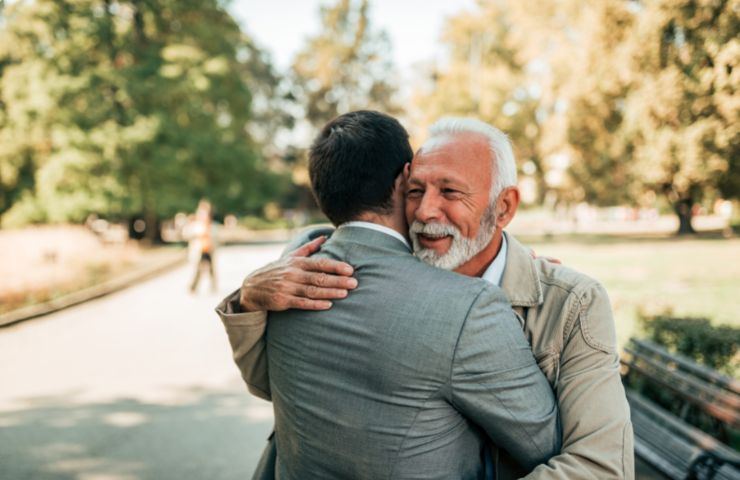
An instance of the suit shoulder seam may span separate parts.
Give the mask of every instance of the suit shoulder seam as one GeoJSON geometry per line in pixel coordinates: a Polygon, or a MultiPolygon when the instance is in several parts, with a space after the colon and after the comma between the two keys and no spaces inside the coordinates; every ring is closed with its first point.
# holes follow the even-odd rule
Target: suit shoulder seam
{"type": "Polygon", "coordinates": [[[468,308],[463,321],[461,322],[457,336],[455,342],[450,362],[450,368],[447,382],[447,386],[452,384],[452,378],[456,356],[462,334],[465,327],[469,318],[470,314],[478,300],[487,287],[487,285],[483,284],[478,292],[473,299],[468,308]]]}

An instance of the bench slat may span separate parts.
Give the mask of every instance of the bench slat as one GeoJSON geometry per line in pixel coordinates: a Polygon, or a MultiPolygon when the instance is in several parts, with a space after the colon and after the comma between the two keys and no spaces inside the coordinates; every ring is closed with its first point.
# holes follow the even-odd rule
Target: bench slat
{"type": "Polygon", "coordinates": [[[636,437],[635,440],[635,454],[644,460],[669,478],[676,480],[682,480],[686,477],[684,473],[670,462],[662,458],[659,454],[654,452],[647,444],[643,443],[641,439],[636,437]]]}
{"type": "Polygon", "coordinates": [[[663,379],[650,376],[651,372],[635,364],[629,366],[642,374],[649,376],[651,380],[660,385],[673,391],[692,403],[700,407],[705,411],[714,417],[736,428],[740,425],[740,417],[737,412],[731,411],[713,404],[707,401],[687,395],[669,381],[663,379]]]}
{"type": "Polygon", "coordinates": [[[674,354],[669,352],[662,347],[648,340],[632,339],[631,341],[638,350],[644,350],[660,357],[668,361],[674,362],[682,368],[692,374],[733,393],[740,396],[740,381],[728,376],[722,374],[708,367],[696,363],[692,360],[680,354],[674,354]]]}
{"type": "Polygon", "coordinates": [[[715,480],[740,480],[740,470],[729,464],[723,464],[717,471],[715,476],[715,480]]]}
{"type": "Polygon", "coordinates": [[[633,357],[633,361],[638,360],[646,363],[659,370],[661,375],[668,375],[676,378],[676,380],[683,382],[701,393],[711,394],[712,400],[718,400],[727,405],[729,408],[736,409],[740,408],[740,395],[736,395],[730,391],[720,388],[713,384],[705,382],[700,379],[682,371],[671,368],[672,365],[663,363],[653,358],[642,355],[641,352],[633,350],[629,347],[625,347],[625,351],[633,357]]]}
{"type": "Polygon", "coordinates": [[[735,462],[740,462],[740,454],[707,434],[675,417],[635,392],[627,390],[627,397],[631,407],[637,412],[643,413],[643,417],[658,425],[659,429],[669,431],[687,439],[704,451],[708,451],[723,458],[728,458],[735,462]]]}

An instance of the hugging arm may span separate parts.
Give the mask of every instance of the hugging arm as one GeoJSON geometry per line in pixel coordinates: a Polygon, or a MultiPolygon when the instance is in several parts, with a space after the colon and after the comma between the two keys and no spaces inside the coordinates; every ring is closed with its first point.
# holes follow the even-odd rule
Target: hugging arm
{"type": "Polygon", "coordinates": [[[224,324],[233,353],[233,357],[250,392],[263,399],[270,400],[270,393],[264,337],[268,311],[280,311],[292,308],[308,310],[323,310],[331,307],[330,299],[344,298],[348,291],[356,286],[356,281],[350,276],[354,270],[348,264],[329,259],[307,258],[318,250],[326,237],[321,235],[331,232],[316,229],[300,236],[289,245],[278,260],[269,264],[247,276],[241,288],[228,296],[217,306],[216,311],[224,324]]]}
{"type": "Polygon", "coordinates": [[[271,400],[264,339],[267,315],[266,311],[246,312],[242,311],[239,303],[240,295],[240,290],[236,290],[217,306],[216,311],[223,323],[233,352],[233,358],[250,393],[265,400],[271,400]]]}
{"type": "Polygon", "coordinates": [[[458,340],[451,371],[450,386],[450,403],[466,417],[484,429],[488,436],[526,468],[530,470],[559,453],[561,444],[561,434],[555,397],[549,384],[537,365],[529,345],[505,295],[498,288],[487,285],[479,295],[468,314],[458,340]]]}

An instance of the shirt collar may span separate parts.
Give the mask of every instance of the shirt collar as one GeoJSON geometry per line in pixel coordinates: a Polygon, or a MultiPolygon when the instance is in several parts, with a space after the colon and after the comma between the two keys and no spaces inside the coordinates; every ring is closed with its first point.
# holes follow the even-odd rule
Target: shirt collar
{"type": "Polygon", "coordinates": [[[385,226],[369,222],[359,221],[350,221],[340,225],[339,228],[344,227],[355,227],[364,228],[380,232],[391,236],[399,240],[405,244],[407,248],[412,249],[407,239],[397,231],[385,226]]]}
{"type": "Polygon", "coordinates": [[[502,241],[500,249],[493,261],[485,271],[482,276],[483,279],[495,285],[500,286],[506,265],[507,247],[507,240],[505,235],[502,235],[502,241]]]}

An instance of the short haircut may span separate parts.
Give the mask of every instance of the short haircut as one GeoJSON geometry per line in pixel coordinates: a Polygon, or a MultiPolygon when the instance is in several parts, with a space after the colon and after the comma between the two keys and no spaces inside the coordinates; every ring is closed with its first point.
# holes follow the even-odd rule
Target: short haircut
{"type": "Polygon", "coordinates": [[[338,225],[355,219],[361,214],[367,212],[389,214],[393,208],[392,197],[395,180],[413,156],[406,130],[396,119],[381,112],[361,110],[339,116],[327,123],[314,141],[309,153],[309,172],[313,193],[320,208],[333,224],[338,225]]]}
{"type": "MultiPolygon", "coordinates": [[[[429,127],[429,135],[428,142],[447,136],[465,133],[474,133],[481,134],[487,139],[492,156],[492,173],[494,181],[491,188],[490,202],[495,202],[497,197],[505,188],[517,185],[517,172],[514,154],[511,143],[507,135],[500,130],[484,122],[472,118],[450,117],[442,117],[429,127]]],[[[420,148],[423,152],[424,145],[420,148]]]]}

